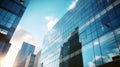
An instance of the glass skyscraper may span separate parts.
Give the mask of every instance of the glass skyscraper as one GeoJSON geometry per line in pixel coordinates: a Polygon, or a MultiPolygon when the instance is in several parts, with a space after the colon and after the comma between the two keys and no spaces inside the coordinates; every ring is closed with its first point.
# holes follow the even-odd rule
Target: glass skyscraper
{"type": "Polygon", "coordinates": [[[33,54],[35,49],[35,46],[28,43],[24,42],[20,50],[17,55],[14,65],[14,67],[24,67],[28,56],[31,54],[33,54]]]}
{"type": "Polygon", "coordinates": [[[26,8],[28,4],[29,0],[0,0],[0,55],[6,54],[10,46],[9,42],[18,24],[26,8]]]}
{"type": "MultiPolygon", "coordinates": [[[[53,28],[53,29],[49,31],[47,35],[45,37],[43,44],[42,44],[43,46],[41,54],[41,63],[42,67],[70,67],[69,65],[73,64],[74,65],[78,62],[76,61],[81,61],[80,64],[83,64],[83,67],[95,67],[99,66],[106,67],[110,67],[110,63],[111,64],[115,65],[120,63],[120,0],[78,0],[78,1],[75,7],[67,12],[57,23],[53,28]],[[78,35],[79,45],[78,47],[76,42],[77,39],[72,39],[74,40],[70,42],[69,41],[70,37],[75,35],[71,34],[76,30],[77,27],[78,29],[78,35]],[[73,61],[74,59],[73,63],[70,63],[72,58],[79,54],[81,55],[82,53],[82,62],[80,58],[76,59],[74,58],[73,61]],[[71,45],[75,45],[72,47],[75,49],[70,49],[71,45]],[[73,52],[71,53],[69,52],[73,50],[73,52]],[[61,66],[62,63],[65,66],[61,66]],[[80,46],[81,44],[81,48],[78,48],[80,46]],[[67,46],[68,41],[69,43],[67,46]],[[73,47],[75,47],[76,45],[76,48],[73,47]],[[76,49],[77,48],[77,51],[76,49]]],[[[78,65],[72,67],[80,67],[78,63],[78,65]]]]}

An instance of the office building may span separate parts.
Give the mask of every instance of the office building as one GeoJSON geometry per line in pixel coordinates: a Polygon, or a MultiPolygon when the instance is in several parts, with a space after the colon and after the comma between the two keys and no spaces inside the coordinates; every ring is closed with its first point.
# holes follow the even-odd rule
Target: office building
{"type": "Polygon", "coordinates": [[[34,63],[34,66],[32,67],[40,67],[40,63],[41,65],[40,61],[41,55],[41,51],[39,51],[36,55],[34,63]]]}
{"type": "MultiPolygon", "coordinates": [[[[78,54],[82,54],[83,67],[97,67],[99,66],[104,67],[109,67],[112,65],[116,66],[117,67],[116,65],[119,65],[120,67],[120,0],[78,0],[78,1],[75,7],[67,12],[56,24],[53,28],[53,29],[49,31],[47,35],[45,37],[43,42],[43,46],[41,54],[41,61],[40,61],[43,65],[43,67],[68,67],[70,64],[68,62],[70,61],[71,63],[69,56],[68,57],[66,56],[65,58],[65,55],[68,55],[70,50],[71,51],[75,49],[73,49],[67,48],[69,41],[70,37],[71,39],[72,32],[74,32],[75,28],[79,27],[78,28],[79,40],[80,46],[81,44],[80,53],[78,50],[78,54]],[[62,59],[63,57],[62,61],[67,60],[66,61],[66,65],[62,62],[61,61],[61,54],[63,54],[62,59]],[[66,50],[64,53],[64,48],[66,48],[66,50]],[[61,66],[61,64],[64,64],[65,66],[61,66]],[[67,54],[64,54],[65,53],[67,54]]],[[[74,57],[76,53],[76,51],[75,51],[72,53],[74,57]]],[[[72,66],[75,67],[81,67],[79,66],[72,66]]],[[[77,49],[77,47],[79,46],[75,45],[77,49]]],[[[79,63],[82,64],[82,62],[79,63]]],[[[73,65],[75,65],[74,62],[73,65]]],[[[75,41],[77,40],[76,38],[75,41]]],[[[72,61],[75,62],[77,61],[72,61]]],[[[71,43],[70,45],[72,45],[71,43]]],[[[79,60],[78,58],[77,60],[79,60]]]]}
{"type": "Polygon", "coordinates": [[[32,54],[30,54],[27,58],[25,65],[25,67],[34,67],[34,64],[36,55],[32,54]]]}
{"type": "Polygon", "coordinates": [[[26,8],[28,4],[29,0],[0,0],[0,56],[6,54],[10,46],[9,42],[18,24],[26,8]]]}
{"type": "Polygon", "coordinates": [[[33,54],[35,49],[35,46],[32,45],[28,43],[24,42],[20,50],[21,51],[19,51],[14,64],[14,67],[24,67],[28,56],[31,54],[33,54]]]}

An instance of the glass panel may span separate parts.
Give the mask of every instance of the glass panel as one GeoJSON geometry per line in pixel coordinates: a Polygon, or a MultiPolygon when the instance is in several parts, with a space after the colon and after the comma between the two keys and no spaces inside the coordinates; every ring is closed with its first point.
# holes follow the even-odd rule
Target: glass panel
{"type": "Polygon", "coordinates": [[[92,32],[92,37],[93,39],[97,38],[97,31],[93,31],[95,32],[92,32]]]}
{"type": "Polygon", "coordinates": [[[111,25],[115,28],[120,26],[120,17],[117,17],[117,18],[111,21],[111,25]]]}
{"type": "Polygon", "coordinates": [[[7,23],[6,26],[7,27],[9,28],[13,25],[11,23],[7,23]]]}
{"type": "Polygon", "coordinates": [[[5,11],[6,10],[2,11],[1,15],[4,16],[5,16],[7,12],[5,11]]]}
{"type": "Polygon", "coordinates": [[[115,8],[117,15],[120,15],[120,4],[115,7],[115,8]]]}
{"type": "Polygon", "coordinates": [[[1,23],[1,25],[5,25],[7,23],[5,21],[1,21],[0,25],[1,23]]]}
{"type": "Polygon", "coordinates": [[[111,20],[112,20],[117,17],[114,9],[111,9],[108,13],[109,16],[111,20]]]}
{"type": "Polygon", "coordinates": [[[5,18],[9,19],[11,17],[11,13],[8,12],[5,17],[5,18]]]}
{"type": "Polygon", "coordinates": [[[84,46],[83,45],[82,51],[83,59],[84,67],[95,67],[95,63],[94,56],[93,47],[92,43],[90,43],[88,44],[84,46]]]}
{"type": "Polygon", "coordinates": [[[12,15],[10,19],[11,23],[13,23],[16,17],[15,15],[12,15]]]}
{"type": "Polygon", "coordinates": [[[119,27],[116,31],[115,29],[115,34],[118,45],[118,46],[120,50],[120,29],[119,27]]]}
{"type": "Polygon", "coordinates": [[[111,62],[112,61],[112,57],[116,56],[116,54],[117,56],[119,52],[115,41],[114,36],[112,32],[109,33],[105,35],[100,38],[100,44],[102,52],[103,61],[104,63],[111,62]]]}
{"type": "Polygon", "coordinates": [[[0,7],[0,15],[2,13],[2,9],[0,7]]]}
{"type": "Polygon", "coordinates": [[[3,17],[1,15],[0,18],[0,23],[2,21],[3,17]]]}
{"type": "Polygon", "coordinates": [[[96,66],[100,65],[104,62],[102,62],[101,50],[98,39],[97,39],[93,41],[94,47],[95,57],[94,61],[95,59],[96,66]]]}

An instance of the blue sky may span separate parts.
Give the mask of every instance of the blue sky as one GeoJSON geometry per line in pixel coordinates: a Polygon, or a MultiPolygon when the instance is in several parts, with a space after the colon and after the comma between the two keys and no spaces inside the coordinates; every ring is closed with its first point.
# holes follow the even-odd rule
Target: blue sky
{"type": "Polygon", "coordinates": [[[21,20],[20,25],[21,27],[32,34],[33,34],[34,37],[38,39],[37,40],[41,39],[41,36],[45,36],[43,35],[48,31],[47,26],[47,25],[49,21],[48,21],[44,18],[48,17],[52,17],[54,19],[59,19],[67,12],[67,8],[68,8],[72,1],[73,0],[31,0],[31,2],[30,2],[26,11],[24,14],[24,15],[21,20]]]}
{"type": "Polygon", "coordinates": [[[49,22],[53,21],[53,22],[55,21],[56,22],[67,12],[69,7],[72,3],[74,0],[31,0],[21,20],[19,26],[23,28],[21,29],[23,29],[29,32],[35,39],[36,40],[37,40],[41,45],[44,38],[44,36],[49,29],[48,30],[48,25],[50,26],[52,25],[49,25],[49,22]]]}

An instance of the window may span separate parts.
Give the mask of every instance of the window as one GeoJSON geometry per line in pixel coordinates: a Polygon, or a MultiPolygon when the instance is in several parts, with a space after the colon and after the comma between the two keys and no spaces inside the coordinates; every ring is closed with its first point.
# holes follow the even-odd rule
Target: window
{"type": "Polygon", "coordinates": [[[7,14],[6,13],[5,18],[9,19],[11,16],[11,15],[8,11],[7,14]]]}
{"type": "Polygon", "coordinates": [[[115,29],[115,35],[118,45],[119,50],[120,48],[120,29],[119,27],[116,31],[115,29]]]}
{"type": "Polygon", "coordinates": [[[6,22],[2,20],[0,23],[0,24],[4,26],[6,23],[6,22]]]}
{"type": "Polygon", "coordinates": [[[91,67],[95,67],[95,64],[94,55],[92,42],[88,44],[84,46],[83,45],[82,51],[83,59],[84,67],[91,67]],[[93,66],[91,66],[91,65],[92,65],[93,66]]]}
{"type": "Polygon", "coordinates": [[[95,32],[92,32],[92,39],[93,39],[97,38],[98,34],[97,36],[97,31],[93,31],[95,32]]]}
{"type": "Polygon", "coordinates": [[[82,44],[87,37],[86,31],[83,31],[83,32],[79,34],[79,39],[81,40],[80,43],[82,40],[82,44]]]}
{"type": "Polygon", "coordinates": [[[13,23],[16,17],[15,15],[12,15],[10,19],[10,22],[13,23]]]}
{"type": "Polygon", "coordinates": [[[6,11],[2,11],[1,15],[4,16],[8,13],[6,11]]]}
{"type": "Polygon", "coordinates": [[[115,7],[115,12],[116,10],[117,15],[120,15],[120,4],[115,7]]]}
{"type": "Polygon", "coordinates": [[[7,23],[6,26],[7,27],[9,28],[13,25],[11,23],[7,23]]]}
{"type": "Polygon", "coordinates": [[[101,50],[98,39],[94,40],[93,43],[94,47],[95,59],[94,58],[96,66],[103,64],[102,60],[101,51],[101,50]]]}
{"type": "Polygon", "coordinates": [[[0,7],[0,15],[2,13],[2,9],[0,7]]]}
{"type": "Polygon", "coordinates": [[[101,19],[97,19],[96,22],[96,28],[98,29],[102,27],[103,25],[100,20],[101,19]]]}
{"type": "Polygon", "coordinates": [[[97,29],[96,28],[95,24],[91,26],[91,32],[93,32],[97,29]]]}
{"type": "Polygon", "coordinates": [[[3,17],[1,15],[0,18],[0,23],[2,21],[3,17]]]}
{"type": "Polygon", "coordinates": [[[110,19],[112,20],[117,17],[117,16],[114,9],[111,9],[108,13],[110,19]]]}
{"type": "MultiPolygon", "coordinates": [[[[113,28],[106,25],[104,25],[102,24],[100,28],[96,31],[98,31],[98,36],[100,36],[108,32],[113,28]]],[[[107,24],[111,26],[111,24],[109,23],[107,24]]]]}
{"type": "Polygon", "coordinates": [[[110,22],[110,19],[108,15],[106,15],[102,17],[101,20],[102,24],[107,27],[110,27],[111,26],[109,22],[110,22]]]}
{"type": "Polygon", "coordinates": [[[114,36],[112,32],[109,33],[101,37],[100,37],[99,41],[100,39],[101,52],[102,50],[102,55],[104,63],[111,62],[112,61],[112,57],[116,56],[117,54],[118,56],[119,51],[116,44],[114,36]]]}

